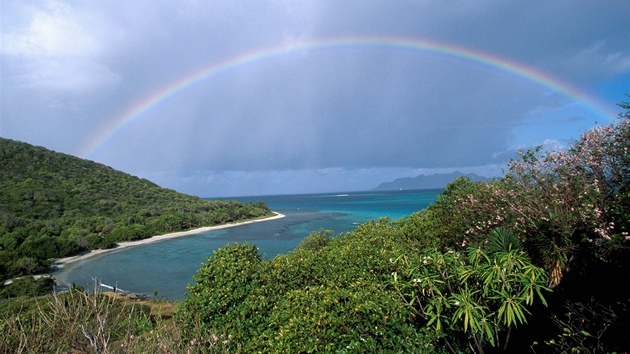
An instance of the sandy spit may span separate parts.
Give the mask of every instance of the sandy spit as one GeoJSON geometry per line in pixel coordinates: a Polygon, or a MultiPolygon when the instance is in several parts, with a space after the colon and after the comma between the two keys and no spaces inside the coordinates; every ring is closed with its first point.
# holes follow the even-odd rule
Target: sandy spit
{"type": "Polygon", "coordinates": [[[103,249],[93,250],[73,256],[59,259],[54,261],[52,264],[53,269],[59,269],[69,264],[109,252],[116,251],[125,248],[148,244],[163,240],[192,235],[206,232],[216,230],[248,224],[267,221],[282,218],[286,215],[274,212],[274,216],[262,219],[251,220],[240,222],[224,224],[215,226],[203,227],[191,230],[159,235],[144,239],[135,241],[127,241],[119,243],[114,247],[109,249],[103,249]]]}

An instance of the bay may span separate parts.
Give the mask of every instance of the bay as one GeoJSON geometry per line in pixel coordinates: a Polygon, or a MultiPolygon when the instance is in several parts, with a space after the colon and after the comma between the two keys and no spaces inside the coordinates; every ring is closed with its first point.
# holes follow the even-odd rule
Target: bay
{"type": "Polygon", "coordinates": [[[421,210],[433,203],[441,190],[416,190],[412,191],[381,191],[294,195],[263,196],[228,198],[244,202],[264,202],[274,211],[284,214],[284,218],[239,226],[171,239],[113,251],[70,264],[53,275],[62,288],[75,284],[91,290],[95,281],[112,286],[124,291],[149,295],[157,293],[158,297],[173,300],[182,300],[185,296],[186,285],[194,283],[193,276],[214,250],[231,243],[251,243],[257,246],[261,255],[266,258],[289,252],[297,246],[306,235],[320,229],[332,230],[335,236],[351,231],[360,224],[383,217],[397,219],[421,210]]]}

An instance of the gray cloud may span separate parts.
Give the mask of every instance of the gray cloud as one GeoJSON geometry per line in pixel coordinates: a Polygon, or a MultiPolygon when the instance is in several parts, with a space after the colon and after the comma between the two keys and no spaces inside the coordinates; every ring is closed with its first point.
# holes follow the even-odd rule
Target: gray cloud
{"type": "MultiPolygon", "coordinates": [[[[89,157],[131,173],[154,178],[160,184],[202,195],[268,194],[273,192],[357,189],[415,171],[468,169],[495,171],[515,149],[555,141],[562,145],[593,124],[610,120],[573,98],[525,78],[458,58],[394,47],[342,46],[304,49],[237,67],[198,83],[160,103],[120,131],[89,157]]],[[[388,36],[439,42],[520,63],[581,91],[614,110],[614,104],[623,99],[630,73],[630,4],[620,1],[594,2],[477,2],[403,1],[394,4],[377,1],[346,2],[328,1],[284,1],[250,2],[101,2],[49,1],[39,4],[3,3],[2,22],[2,77],[0,135],[70,153],[79,154],[131,107],[183,77],[214,64],[254,51],[293,42],[345,36],[388,36]]]]}

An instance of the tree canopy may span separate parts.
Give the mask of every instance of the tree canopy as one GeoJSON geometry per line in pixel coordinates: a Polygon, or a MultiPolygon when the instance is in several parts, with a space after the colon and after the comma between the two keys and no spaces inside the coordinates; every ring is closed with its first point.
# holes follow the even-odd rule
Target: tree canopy
{"type": "Polygon", "coordinates": [[[272,214],[264,203],[245,204],[234,201],[209,201],[161,187],[149,181],[113,169],[104,165],[17,141],[0,138],[0,278],[41,271],[47,269],[47,259],[71,255],[84,250],[111,247],[118,242],[145,238],[165,233],[265,216],[272,214]]]}

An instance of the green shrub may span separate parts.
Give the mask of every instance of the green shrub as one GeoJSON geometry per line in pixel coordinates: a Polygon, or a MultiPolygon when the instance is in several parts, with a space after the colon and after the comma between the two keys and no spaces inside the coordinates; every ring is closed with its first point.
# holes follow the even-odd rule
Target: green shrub
{"type": "Polygon", "coordinates": [[[550,290],[545,287],[547,276],[544,270],[533,265],[519,241],[511,232],[505,229],[496,229],[488,235],[487,241],[475,247],[468,247],[463,254],[452,250],[441,252],[435,249],[426,250],[421,257],[401,256],[397,261],[405,266],[404,271],[393,273],[392,282],[414,312],[424,321],[424,325],[432,327],[454,354],[457,347],[470,347],[481,353],[486,345],[507,347],[511,329],[527,322],[528,309],[537,299],[547,305],[542,292],[550,290]],[[500,335],[504,332],[508,333],[504,336],[500,335]]]}
{"type": "Polygon", "coordinates": [[[3,285],[0,289],[0,299],[6,299],[16,297],[35,297],[51,293],[55,284],[55,280],[51,277],[44,277],[36,278],[28,276],[14,279],[9,285],[3,285]]]}
{"type": "MultiPolygon", "coordinates": [[[[204,328],[218,334],[231,337],[232,343],[245,352],[335,352],[398,352],[402,350],[432,352],[434,333],[415,326],[415,319],[389,281],[391,272],[402,269],[392,260],[408,249],[405,237],[388,218],[362,225],[351,233],[330,239],[329,232],[319,230],[306,237],[302,244],[293,251],[270,260],[261,260],[256,248],[251,245],[231,245],[219,250],[204,264],[195,277],[196,284],[188,288],[188,296],[179,307],[177,315],[180,325],[185,328],[204,328]]],[[[190,340],[195,338],[191,333],[190,340]]]]}
{"type": "Polygon", "coordinates": [[[321,229],[317,231],[310,234],[304,238],[298,246],[297,249],[300,249],[310,251],[316,251],[326,246],[329,243],[332,232],[333,231],[321,229]]]}

